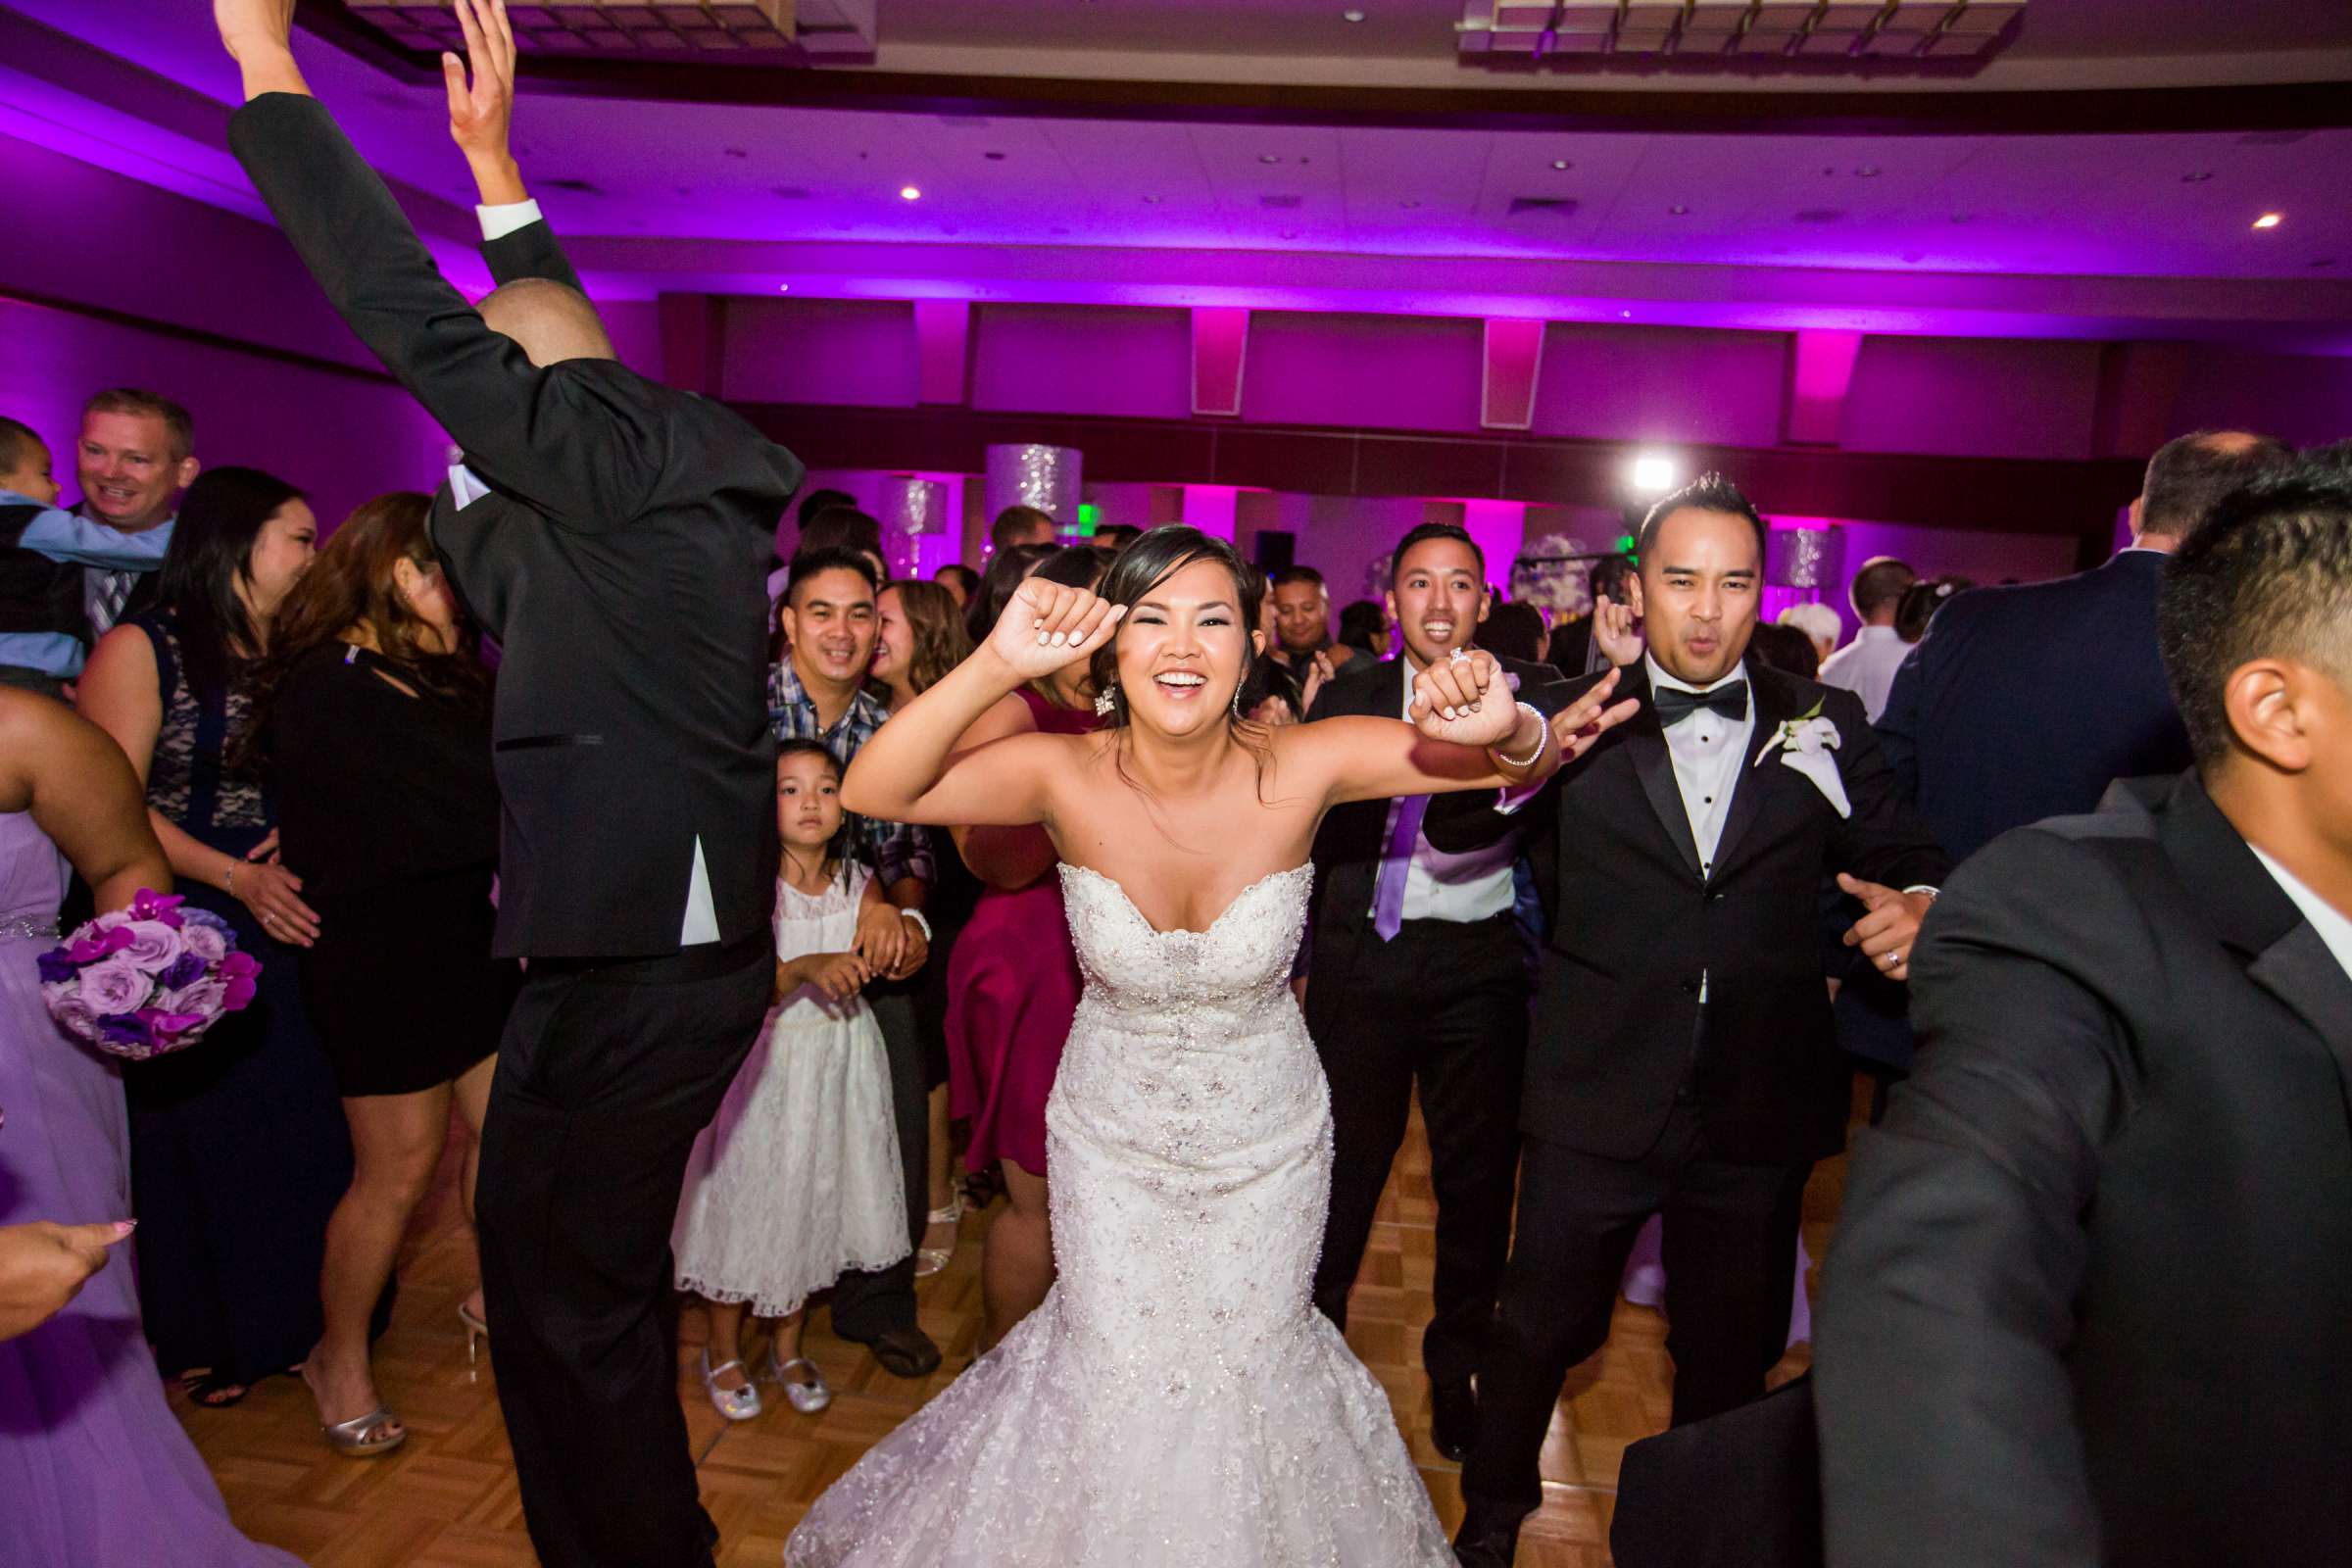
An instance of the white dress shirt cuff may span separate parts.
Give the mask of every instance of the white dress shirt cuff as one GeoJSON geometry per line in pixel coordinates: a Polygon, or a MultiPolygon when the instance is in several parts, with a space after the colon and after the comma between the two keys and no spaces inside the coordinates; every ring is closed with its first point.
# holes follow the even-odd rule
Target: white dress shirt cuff
{"type": "Polygon", "coordinates": [[[543,216],[535,199],[526,199],[518,203],[491,205],[477,205],[475,209],[485,243],[495,241],[542,220],[543,216]]]}

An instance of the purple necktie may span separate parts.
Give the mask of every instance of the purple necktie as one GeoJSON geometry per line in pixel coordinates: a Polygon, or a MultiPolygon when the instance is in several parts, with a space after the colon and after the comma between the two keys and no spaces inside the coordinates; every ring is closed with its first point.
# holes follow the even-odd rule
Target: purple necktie
{"type": "Polygon", "coordinates": [[[1384,942],[1393,941],[1401,929],[1403,901],[1411,862],[1431,797],[1426,794],[1402,798],[1396,824],[1377,878],[1373,910],[1375,931],[1384,942]]]}

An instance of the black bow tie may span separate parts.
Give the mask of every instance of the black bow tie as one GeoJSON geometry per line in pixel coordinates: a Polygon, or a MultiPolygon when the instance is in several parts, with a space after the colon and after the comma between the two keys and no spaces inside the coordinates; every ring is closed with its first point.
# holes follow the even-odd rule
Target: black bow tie
{"type": "Polygon", "coordinates": [[[1744,720],[1748,708],[1748,684],[1743,679],[1723,684],[1703,693],[1663,686],[1654,687],[1652,699],[1653,706],[1663,726],[1671,726],[1701,710],[1713,710],[1734,724],[1744,720]]]}

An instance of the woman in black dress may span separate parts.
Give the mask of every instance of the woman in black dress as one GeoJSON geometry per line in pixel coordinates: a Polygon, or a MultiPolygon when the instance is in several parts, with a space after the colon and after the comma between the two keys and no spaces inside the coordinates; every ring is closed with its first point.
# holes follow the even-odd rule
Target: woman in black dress
{"type": "MultiPolygon", "coordinates": [[[[491,956],[499,807],[492,771],[488,672],[426,537],[427,497],[398,492],[364,504],[335,533],[277,613],[270,658],[259,672],[260,727],[287,860],[304,868],[304,896],[319,913],[319,938],[301,955],[301,990],[334,1070],[357,1158],[353,1181],[332,1214],[319,1285],[325,1331],[303,1368],[330,1443],[350,1455],[379,1454],[398,1445],[406,1431],[376,1396],[368,1357],[369,1312],[392,1270],[402,1237],[440,1161],[454,1101],[478,1139],[500,1034],[520,977],[517,964],[491,956]]],[[[458,1309],[467,1326],[469,1355],[482,1325],[478,1292],[458,1309]]],[[[466,1152],[460,1198],[471,1219],[476,1151],[466,1152]]]]}
{"type": "Polygon", "coordinates": [[[351,1150],[332,1076],[298,994],[295,956],[319,930],[297,865],[272,854],[274,819],[258,777],[234,760],[253,717],[253,664],[267,651],[271,616],[313,558],[316,520],[299,492],[279,478],[247,466],[208,468],[186,491],[161,577],[158,609],[126,618],[98,641],[78,688],[80,711],[115,737],[143,782],[149,814],[171,861],[178,894],[232,922],[241,948],[263,963],[254,1004],[215,1025],[197,1049],[122,1066],[128,1110],[141,1318],[163,1365],[204,1405],[235,1404],[255,1379],[292,1370],[320,1332],[315,1291],[328,1213],[351,1177],[351,1150]]]}

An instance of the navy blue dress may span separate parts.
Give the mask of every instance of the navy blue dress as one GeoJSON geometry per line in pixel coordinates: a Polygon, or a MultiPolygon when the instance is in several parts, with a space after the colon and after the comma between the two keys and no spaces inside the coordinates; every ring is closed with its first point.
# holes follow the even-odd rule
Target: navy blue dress
{"type": "MultiPolygon", "coordinates": [[[[323,1330],[318,1287],[327,1218],[351,1181],[354,1157],[334,1077],[303,1007],[295,950],[270,939],[241,902],[192,881],[177,891],[234,924],[241,949],[262,962],[256,998],[245,1011],[221,1019],[194,1049],[124,1067],[142,1316],[167,1373],[206,1367],[221,1382],[248,1383],[301,1363],[323,1330]]],[[[147,783],[147,806],[201,842],[240,858],[268,835],[272,817],[258,780],[232,773],[223,759],[251,718],[246,668],[230,661],[225,681],[212,690],[193,683],[174,615],[159,609],[127,620],[147,635],[156,652],[162,715],[147,783]]]]}

